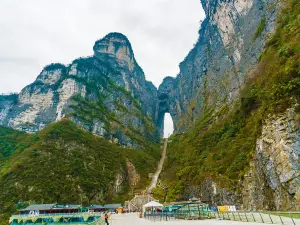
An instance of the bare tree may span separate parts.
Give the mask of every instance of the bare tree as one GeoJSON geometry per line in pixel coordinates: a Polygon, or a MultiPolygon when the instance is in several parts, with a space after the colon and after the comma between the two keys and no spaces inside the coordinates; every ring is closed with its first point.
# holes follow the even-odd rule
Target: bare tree
{"type": "Polygon", "coordinates": [[[161,188],[163,191],[163,202],[166,202],[166,199],[170,188],[170,184],[167,183],[160,180],[157,185],[157,187],[161,188]]]}

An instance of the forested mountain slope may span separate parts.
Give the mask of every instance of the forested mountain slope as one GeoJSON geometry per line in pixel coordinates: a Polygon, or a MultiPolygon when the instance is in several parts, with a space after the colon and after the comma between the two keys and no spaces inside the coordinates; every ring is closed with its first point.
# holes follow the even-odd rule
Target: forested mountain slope
{"type": "Polygon", "coordinates": [[[0,224],[7,224],[7,220],[11,213],[15,213],[17,208],[30,203],[49,203],[49,202],[82,204],[87,205],[94,203],[100,203],[116,201],[121,202],[130,197],[136,191],[144,190],[149,183],[148,174],[155,171],[155,166],[159,156],[159,151],[155,156],[152,149],[140,150],[122,148],[102,138],[95,136],[81,128],[68,119],[64,119],[59,122],[49,125],[44,129],[34,134],[27,134],[5,128],[0,128],[0,152],[2,156],[0,159],[0,188],[1,192],[0,199],[0,224]]]}
{"type": "MultiPolygon", "coordinates": [[[[300,188],[299,184],[300,168],[300,128],[299,124],[300,114],[299,102],[300,94],[300,5],[298,0],[290,0],[275,3],[274,8],[281,5],[282,10],[276,24],[276,29],[270,37],[265,36],[266,43],[261,54],[253,52],[257,39],[261,39],[270,23],[268,14],[261,14],[261,22],[253,32],[247,35],[253,43],[247,54],[257,54],[258,64],[247,75],[249,79],[244,79],[244,83],[240,86],[235,98],[228,103],[228,99],[222,103],[203,102],[194,105],[192,111],[196,118],[196,125],[191,125],[194,120],[186,120],[191,128],[174,135],[168,149],[168,157],[163,176],[161,178],[162,186],[156,190],[157,197],[165,198],[169,201],[188,198],[196,196],[213,204],[234,204],[239,205],[245,209],[271,209],[284,210],[300,208],[300,188]],[[202,113],[197,112],[200,106],[202,113]]],[[[216,13],[226,4],[231,5],[237,1],[222,1],[221,5],[214,5],[218,9],[211,11],[207,8],[208,17],[216,18],[216,13]]],[[[224,83],[220,81],[217,86],[210,86],[209,90],[200,88],[196,89],[208,95],[212,92],[219,90],[218,85],[232,85],[232,81],[224,83]]],[[[272,9],[267,0],[262,8],[268,10],[272,9]]],[[[174,95],[176,89],[169,88],[169,94],[174,95]]],[[[196,46],[184,63],[192,63],[189,59],[196,46]]],[[[190,95],[198,102],[199,98],[195,95],[190,95]]],[[[212,75],[207,74],[201,77],[206,79],[212,75]]],[[[200,34],[204,32],[206,28],[202,26],[200,34]]],[[[176,82],[184,76],[180,74],[176,82]]],[[[186,115],[192,115],[187,112],[182,112],[186,115]]],[[[246,34],[241,33],[242,36],[246,38],[246,34]]],[[[203,35],[199,40],[203,41],[203,35]]],[[[223,95],[217,94],[217,98],[223,95]]],[[[203,80],[202,85],[207,83],[203,80]]],[[[217,2],[213,0],[209,3],[217,2]]],[[[181,92],[185,96],[186,92],[181,92]]],[[[220,77],[215,74],[216,78],[220,77]]]]}

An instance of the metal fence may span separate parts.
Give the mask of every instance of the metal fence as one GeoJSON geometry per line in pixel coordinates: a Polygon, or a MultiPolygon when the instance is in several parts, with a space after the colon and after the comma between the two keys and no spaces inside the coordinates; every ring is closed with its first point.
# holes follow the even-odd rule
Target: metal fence
{"type": "Polygon", "coordinates": [[[177,220],[181,220],[185,219],[190,220],[207,219],[208,217],[208,215],[200,212],[201,213],[185,212],[145,212],[144,214],[144,218],[149,220],[152,221],[164,221],[177,220]]]}
{"type": "Polygon", "coordinates": [[[256,212],[226,212],[222,213],[214,212],[210,212],[209,215],[210,218],[221,219],[238,221],[249,222],[253,222],[270,224],[274,224],[295,225],[300,225],[300,220],[296,218],[293,218],[293,214],[287,214],[283,217],[280,213],[276,213],[262,212],[264,213],[256,212]]]}
{"type": "Polygon", "coordinates": [[[88,213],[84,212],[86,213],[67,213],[59,214],[61,213],[54,214],[50,214],[28,215],[12,215],[9,221],[11,225],[34,224],[60,225],[61,224],[72,224],[76,225],[81,224],[102,225],[106,223],[105,222],[103,218],[101,213],[88,213]]]}
{"type": "Polygon", "coordinates": [[[223,213],[217,212],[176,212],[148,212],[144,213],[144,218],[154,222],[157,221],[183,220],[193,220],[210,219],[227,220],[247,222],[253,222],[271,224],[295,225],[300,225],[300,219],[296,218],[296,214],[292,214],[286,213],[282,216],[283,213],[263,212],[264,213],[256,212],[243,212],[240,211],[236,212],[221,212],[223,213]]]}

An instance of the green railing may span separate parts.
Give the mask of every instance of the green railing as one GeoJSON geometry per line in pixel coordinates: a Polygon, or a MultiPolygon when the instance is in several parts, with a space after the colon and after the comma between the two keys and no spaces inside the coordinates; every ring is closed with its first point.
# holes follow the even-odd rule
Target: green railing
{"type": "Polygon", "coordinates": [[[192,211],[194,212],[189,212],[183,211],[185,212],[145,212],[144,214],[144,218],[149,220],[152,221],[162,221],[179,220],[183,220],[181,219],[188,220],[192,220],[207,219],[209,218],[208,213],[202,212],[192,211]]]}
{"type": "Polygon", "coordinates": [[[292,213],[284,212],[286,213],[280,212],[244,212],[240,211],[234,212],[214,212],[210,211],[206,212],[201,211],[179,212],[144,212],[144,218],[154,222],[157,221],[183,220],[195,220],[208,219],[227,220],[247,222],[253,222],[271,224],[296,225],[300,225],[300,213],[292,213]]]}
{"type": "Polygon", "coordinates": [[[221,212],[223,213],[215,212],[210,212],[209,215],[210,218],[219,219],[230,220],[248,222],[253,222],[271,224],[295,225],[300,225],[300,220],[293,213],[285,213],[283,217],[283,213],[277,212],[248,212],[238,211],[236,212],[221,212]]]}
{"type": "Polygon", "coordinates": [[[35,224],[51,225],[66,224],[85,224],[100,225],[104,224],[104,220],[101,213],[58,213],[56,214],[50,214],[28,215],[14,215],[10,217],[9,223],[12,225],[35,224]]]}

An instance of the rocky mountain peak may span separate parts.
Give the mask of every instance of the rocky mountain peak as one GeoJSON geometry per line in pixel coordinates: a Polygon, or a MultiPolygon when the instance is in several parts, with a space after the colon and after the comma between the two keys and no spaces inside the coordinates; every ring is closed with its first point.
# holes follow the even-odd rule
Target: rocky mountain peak
{"type": "Polygon", "coordinates": [[[104,54],[108,54],[115,57],[120,61],[125,61],[130,64],[134,63],[134,54],[130,43],[127,37],[124,35],[120,33],[110,33],[103,38],[97,41],[96,42],[93,48],[96,57],[100,57],[104,54]]]}
{"type": "Polygon", "coordinates": [[[218,1],[206,0],[201,0],[201,3],[204,10],[207,16],[209,16],[210,12],[213,12],[213,8],[214,10],[216,6],[218,1]]]}
{"type": "Polygon", "coordinates": [[[54,63],[44,67],[44,68],[37,78],[36,81],[36,82],[40,82],[42,83],[51,85],[54,84],[59,81],[62,75],[63,74],[64,74],[67,68],[67,67],[62,64],[58,63],[54,63]]]}
{"type": "Polygon", "coordinates": [[[162,83],[161,84],[158,89],[159,92],[168,92],[172,90],[175,80],[175,78],[173,77],[167,76],[169,77],[166,77],[164,78],[162,83]]]}
{"type": "Polygon", "coordinates": [[[158,133],[155,126],[157,102],[157,90],[151,82],[146,81],[144,73],[135,60],[131,45],[127,37],[119,33],[110,33],[95,43],[94,50],[95,56],[74,59],[70,65],[55,63],[45,66],[34,82],[26,87],[17,95],[0,97],[0,125],[28,132],[36,132],[44,128],[50,123],[61,120],[65,117],[71,118],[73,122],[96,135],[100,135],[107,139],[123,146],[127,146],[132,148],[143,147],[145,143],[158,138],[158,133]],[[129,126],[126,131],[122,128],[129,126]]]}
{"type": "Polygon", "coordinates": [[[221,17],[220,12],[224,13],[228,13],[230,11],[235,11],[231,13],[233,17],[235,13],[240,14],[246,14],[252,7],[255,1],[251,0],[201,0],[201,3],[207,17],[211,19],[215,19],[213,15],[216,13],[219,15],[216,15],[221,17]]]}

